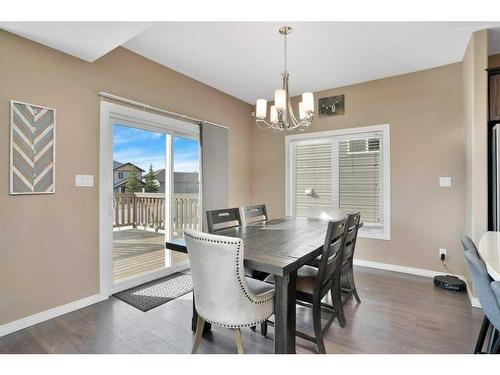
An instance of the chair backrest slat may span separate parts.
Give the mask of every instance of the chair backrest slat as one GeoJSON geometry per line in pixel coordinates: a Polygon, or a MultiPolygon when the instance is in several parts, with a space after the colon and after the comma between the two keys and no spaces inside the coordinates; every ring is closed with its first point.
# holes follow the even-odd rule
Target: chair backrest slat
{"type": "Polygon", "coordinates": [[[269,220],[268,219],[266,205],[264,204],[260,204],[262,205],[256,205],[243,207],[243,215],[245,223],[246,224],[250,224],[265,221],[269,220]]]}
{"type": "Polygon", "coordinates": [[[221,230],[229,228],[238,227],[242,225],[240,213],[238,208],[229,208],[227,209],[212,210],[206,212],[207,222],[207,228],[209,233],[215,233],[221,230]]]}
{"type": "Polygon", "coordinates": [[[345,238],[343,254],[342,259],[342,264],[346,264],[352,262],[356,243],[361,214],[358,211],[357,213],[349,214],[348,219],[345,238]]]}
{"type": "Polygon", "coordinates": [[[328,288],[324,288],[333,280],[333,278],[340,275],[339,271],[340,271],[339,263],[342,258],[342,252],[344,245],[347,222],[347,217],[343,218],[343,219],[329,222],[327,232],[319,265],[318,272],[313,293],[318,297],[322,298],[328,288]]]}

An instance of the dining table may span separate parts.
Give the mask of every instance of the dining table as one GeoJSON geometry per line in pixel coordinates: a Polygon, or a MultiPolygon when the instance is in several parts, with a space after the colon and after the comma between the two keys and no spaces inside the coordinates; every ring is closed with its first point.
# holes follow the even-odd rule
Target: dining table
{"type": "Polygon", "coordinates": [[[499,281],[500,279],[500,232],[496,231],[487,231],[481,238],[478,244],[478,249],[479,253],[485,264],[488,272],[492,279],[499,281]]]}
{"type": "MultiPolygon", "coordinates": [[[[328,224],[328,220],[324,220],[296,217],[279,218],[247,225],[218,230],[217,235],[239,238],[243,240],[244,246],[244,264],[248,269],[267,273],[273,275],[275,283],[274,318],[274,354],[295,353],[296,297],[296,284],[297,270],[320,255],[324,242],[328,224]]],[[[183,238],[166,241],[166,249],[187,253],[187,249],[183,238]]],[[[342,218],[344,214],[339,212],[338,219],[342,218]]],[[[197,315],[194,308],[193,315],[197,315]]]]}

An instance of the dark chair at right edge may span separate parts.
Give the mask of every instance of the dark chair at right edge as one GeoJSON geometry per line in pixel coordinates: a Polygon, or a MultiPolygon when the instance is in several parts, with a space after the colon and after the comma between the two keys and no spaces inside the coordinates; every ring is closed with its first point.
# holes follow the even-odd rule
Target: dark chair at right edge
{"type": "Polygon", "coordinates": [[[493,281],[489,275],[486,267],[483,261],[480,257],[476,247],[471,239],[465,236],[461,239],[464,249],[464,256],[467,262],[472,277],[474,288],[477,291],[482,308],[485,315],[483,321],[474,350],[474,354],[483,353],[482,351],[488,331],[490,331],[489,340],[486,351],[488,353],[500,353],[500,338],[498,333],[500,328],[500,281],[493,281]]]}

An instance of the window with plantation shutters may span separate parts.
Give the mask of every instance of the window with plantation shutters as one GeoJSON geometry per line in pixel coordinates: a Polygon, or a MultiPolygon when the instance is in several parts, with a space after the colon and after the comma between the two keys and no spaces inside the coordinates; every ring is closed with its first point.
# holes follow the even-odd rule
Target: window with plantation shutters
{"type": "Polygon", "coordinates": [[[338,207],[347,211],[360,211],[364,221],[373,225],[382,225],[383,221],[382,198],[382,174],[380,153],[381,139],[376,136],[339,140],[338,145],[338,207]]]}
{"type": "Polygon", "coordinates": [[[287,215],[306,217],[309,207],[325,207],[337,209],[347,212],[360,212],[364,226],[360,232],[361,236],[373,238],[390,239],[390,231],[389,140],[389,125],[371,127],[336,131],[321,132],[288,136],[286,137],[287,157],[287,215]]]}
{"type": "Polygon", "coordinates": [[[332,186],[332,143],[329,139],[325,141],[300,142],[295,144],[294,153],[294,196],[295,216],[306,216],[307,208],[311,206],[319,206],[330,205],[333,197],[332,186]]]}

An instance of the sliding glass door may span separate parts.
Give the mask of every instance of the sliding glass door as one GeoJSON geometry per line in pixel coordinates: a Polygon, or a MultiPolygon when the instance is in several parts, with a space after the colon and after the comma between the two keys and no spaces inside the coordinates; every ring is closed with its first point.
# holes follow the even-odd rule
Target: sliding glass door
{"type": "Polygon", "coordinates": [[[113,110],[109,114],[109,135],[112,140],[112,151],[109,155],[106,189],[111,198],[108,229],[110,266],[108,270],[110,280],[109,284],[110,294],[169,274],[187,267],[188,263],[186,256],[165,250],[165,241],[183,236],[184,228],[200,229],[200,147],[198,126],[162,116],[112,104],[109,104],[113,110]]]}
{"type": "MultiPolygon", "coordinates": [[[[183,238],[184,229],[192,229],[199,230],[201,222],[200,211],[200,147],[198,139],[192,138],[181,137],[177,136],[173,138],[173,210],[172,218],[173,238],[183,238]]],[[[177,252],[170,252],[172,265],[180,265],[187,262],[187,255],[177,252]]]]}
{"type": "Polygon", "coordinates": [[[113,128],[113,186],[114,202],[113,239],[113,280],[115,284],[153,272],[170,266],[169,258],[164,246],[166,229],[165,220],[165,193],[166,135],[165,133],[114,123],[113,128]]]}

